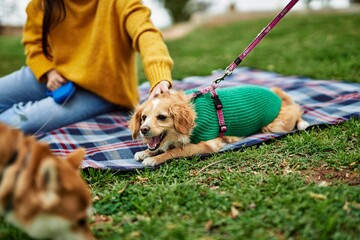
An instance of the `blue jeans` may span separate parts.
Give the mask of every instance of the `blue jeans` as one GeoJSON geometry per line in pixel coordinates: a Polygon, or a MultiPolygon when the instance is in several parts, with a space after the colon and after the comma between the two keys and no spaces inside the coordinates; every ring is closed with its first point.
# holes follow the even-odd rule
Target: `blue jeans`
{"type": "Polygon", "coordinates": [[[44,132],[52,130],[57,128],[93,117],[117,109],[115,105],[88,91],[77,87],[73,96],[63,105],[58,104],[50,97],[46,96],[46,92],[47,88],[45,83],[38,82],[29,67],[22,67],[21,69],[0,79],[0,121],[13,127],[18,128],[29,134],[44,132]]]}

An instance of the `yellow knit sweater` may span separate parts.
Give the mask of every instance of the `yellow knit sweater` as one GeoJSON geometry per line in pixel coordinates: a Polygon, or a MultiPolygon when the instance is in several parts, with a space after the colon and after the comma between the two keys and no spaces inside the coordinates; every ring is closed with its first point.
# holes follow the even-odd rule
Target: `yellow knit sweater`
{"type": "Polygon", "coordinates": [[[39,80],[48,71],[54,68],[67,79],[73,82],[79,86],[96,94],[111,102],[127,108],[133,108],[138,102],[136,58],[136,52],[140,52],[146,76],[152,88],[162,80],[168,80],[171,84],[171,70],[173,62],[163,41],[161,33],[154,26],[150,20],[150,10],[142,4],[140,0],[95,0],[87,1],[79,0],[65,1],[66,11],[66,19],[51,30],[49,35],[50,53],[54,56],[52,60],[47,59],[42,52],[41,39],[43,13],[41,0],[31,0],[27,8],[28,17],[24,30],[23,44],[25,45],[25,53],[27,57],[27,64],[39,80]]]}

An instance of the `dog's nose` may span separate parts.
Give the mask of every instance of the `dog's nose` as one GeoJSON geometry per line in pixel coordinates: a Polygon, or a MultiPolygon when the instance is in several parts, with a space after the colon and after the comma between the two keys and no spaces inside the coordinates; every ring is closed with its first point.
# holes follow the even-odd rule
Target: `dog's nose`
{"type": "Polygon", "coordinates": [[[141,126],[140,130],[143,135],[144,133],[144,135],[148,133],[150,131],[150,127],[146,125],[145,126],[141,126]]]}

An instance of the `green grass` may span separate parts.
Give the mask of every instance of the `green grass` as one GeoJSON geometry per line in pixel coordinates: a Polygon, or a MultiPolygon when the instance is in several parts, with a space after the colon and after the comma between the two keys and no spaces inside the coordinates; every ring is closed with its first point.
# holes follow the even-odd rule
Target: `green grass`
{"type": "MultiPolygon", "coordinates": [[[[313,15],[288,16],[283,19],[244,60],[243,65],[279,72],[286,75],[303,75],[314,78],[337,79],[360,82],[360,50],[359,45],[360,27],[360,17],[355,15],[332,14],[319,16],[313,15]]],[[[240,54],[256,36],[268,23],[270,19],[265,19],[244,21],[224,27],[210,28],[203,28],[180,40],[167,43],[175,60],[174,77],[180,79],[187,76],[198,75],[208,75],[213,69],[224,68],[240,54]]]]}
{"type": "MultiPolygon", "coordinates": [[[[149,170],[130,173],[116,173],[92,170],[82,173],[92,190],[96,215],[108,216],[107,221],[92,223],[94,233],[98,239],[255,239],[356,239],[360,234],[360,121],[354,119],[339,125],[316,127],[238,151],[216,154],[205,159],[198,158],[175,160],[155,171],[149,170]]],[[[278,72],[285,75],[301,75],[319,79],[338,79],[360,83],[360,14],[317,14],[309,15],[289,15],[276,27],[244,61],[243,65],[278,72]]],[[[248,20],[222,27],[199,29],[184,38],[167,42],[175,63],[173,75],[175,80],[195,75],[208,75],[212,70],[226,67],[248,44],[271,19],[248,20]]],[[[23,65],[23,58],[16,38],[0,37],[0,76],[23,65]],[[5,48],[10,42],[14,45],[5,48]]],[[[3,222],[0,226],[0,239],[23,239],[27,237],[3,222]]],[[[144,82],[144,76],[140,72],[140,79],[144,82]]]]}
{"type": "Polygon", "coordinates": [[[1,36],[0,34],[0,76],[10,73],[17,70],[22,66],[25,64],[24,50],[21,44],[21,38],[17,36],[1,36]]]}

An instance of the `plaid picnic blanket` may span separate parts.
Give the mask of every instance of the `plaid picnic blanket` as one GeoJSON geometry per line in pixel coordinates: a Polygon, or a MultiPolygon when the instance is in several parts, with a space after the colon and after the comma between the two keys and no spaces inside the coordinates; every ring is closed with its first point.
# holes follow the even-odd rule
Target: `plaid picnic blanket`
{"type": "MultiPolygon", "coordinates": [[[[108,169],[118,171],[129,171],[145,168],[142,164],[132,159],[135,153],[146,148],[139,140],[132,140],[130,131],[127,127],[130,116],[129,112],[116,111],[61,128],[38,136],[39,141],[48,142],[54,154],[64,156],[80,146],[86,148],[87,154],[81,168],[93,168],[108,169]]],[[[220,87],[229,87],[244,84],[252,84],[270,87],[277,86],[283,89],[298,103],[303,107],[304,111],[303,119],[309,122],[310,126],[325,124],[335,124],[360,116],[360,84],[329,80],[317,80],[296,76],[283,76],[276,73],[257,70],[244,67],[236,68],[233,73],[220,83],[220,87]]],[[[215,79],[221,75],[224,71],[214,71],[210,76],[196,76],[188,77],[180,81],[174,81],[174,88],[183,90],[195,88],[200,89],[207,87],[215,79]]],[[[254,145],[285,134],[263,134],[259,133],[248,137],[239,142],[225,146],[221,151],[231,150],[254,145]]],[[[145,100],[148,96],[149,84],[145,83],[139,86],[141,101],[145,100]]]]}

